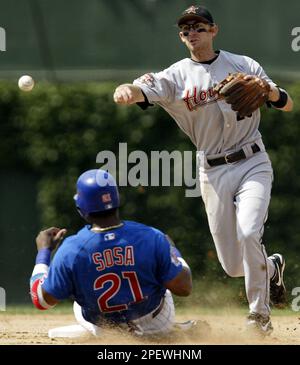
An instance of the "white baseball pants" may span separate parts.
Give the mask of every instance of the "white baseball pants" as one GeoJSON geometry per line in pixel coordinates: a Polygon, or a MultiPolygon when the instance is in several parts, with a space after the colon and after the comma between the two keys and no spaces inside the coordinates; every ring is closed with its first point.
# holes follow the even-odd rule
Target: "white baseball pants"
{"type": "Polygon", "coordinates": [[[274,273],[274,265],[267,257],[262,240],[264,226],[267,216],[270,199],[273,174],[271,163],[266,152],[258,152],[248,158],[235,163],[222,165],[210,168],[207,162],[200,161],[200,179],[201,193],[208,219],[209,226],[215,245],[219,261],[225,271],[229,276],[236,277],[244,276],[246,292],[251,312],[255,312],[264,315],[269,315],[270,311],[269,302],[269,282],[274,273]]]}
{"type": "MultiPolygon", "coordinates": [[[[159,311],[156,309],[150,313],[144,316],[132,321],[129,325],[125,324],[120,326],[127,329],[132,327],[137,335],[148,335],[163,334],[169,332],[173,327],[175,323],[175,309],[173,300],[171,292],[167,290],[161,307],[159,311]]],[[[95,336],[101,335],[101,328],[87,321],[83,318],[82,313],[81,307],[78,303],[74,302],[73,308],[75,317],[78,323],[83,327],[89,332],[95,336]]]]}

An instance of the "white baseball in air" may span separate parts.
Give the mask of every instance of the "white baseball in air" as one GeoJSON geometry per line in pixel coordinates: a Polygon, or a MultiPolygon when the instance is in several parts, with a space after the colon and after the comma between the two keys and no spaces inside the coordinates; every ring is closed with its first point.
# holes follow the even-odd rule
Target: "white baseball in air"
{"type": "Polygon", "coordinates": [[[32,77],[28,75],[24,75],[19,78],[18,83],[19,88],[24,91],[31,91],[33,89],[34,85],[34,81],[32,77]]]}

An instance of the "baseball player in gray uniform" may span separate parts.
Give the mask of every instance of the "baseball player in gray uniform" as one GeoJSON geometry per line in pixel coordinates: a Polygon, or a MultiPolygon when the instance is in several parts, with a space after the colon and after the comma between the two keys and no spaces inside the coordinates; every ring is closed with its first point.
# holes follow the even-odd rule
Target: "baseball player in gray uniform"
{"type": "Polygon", "coordinates": [[[226,101],[218,97],[214,90],[215,85],[232,73],[241,72],[256,80],[265,80],[270,84],[267,106],[289,112],[293,107],[293,101],[285,90],[278,87],[266,74],[261,66],[254,60],[246,56],[233,54],[222,50],[216,52],[213,47],[213,40],[219,31],[208,9],[198,6],[189,6],[178,19],[179,37],[189,50],[191,57],[183,59],[160,72],[143,75],[131,84],[124,84],[117,87],[114,94],[115,103],[128,105],[136,103],[144,109],[153,103],[160,105],[172,116],[178,125],[190,138],[197,148],[200,176],[201,193],[208,219],[209,226],[216,248],[219,261],[227,274],[233,277],[245,276],[245,285],[250,311],[247,321],[248,327],[262,334],[269,334],[273,330],[270,318],[270,299],[273,304],[281,304],[285,299],[285,289],[283,279],[285,263],[282,254],[274,254],[268,258],[262,241],[263,229],[267,216],[273,176],[272,166],[258,129],[260,121],[260,109],[255,110],[251,115],[241,119],[226,101]]]}

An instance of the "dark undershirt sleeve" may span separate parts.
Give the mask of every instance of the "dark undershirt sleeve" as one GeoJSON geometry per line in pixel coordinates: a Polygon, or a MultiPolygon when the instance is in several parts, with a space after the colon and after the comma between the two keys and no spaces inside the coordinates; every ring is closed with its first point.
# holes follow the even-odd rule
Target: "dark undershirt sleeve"
{"type": "Polygon", "coordinates": [[[145,101],[143,102],[139,102],[135,103],[143,110],[146,110],[149,106],[153,106],[154,104],[149,103],[148,99],[146,95],[143,91],[144,90],[141,90],[143,95],[145,99],[145,101]]]}

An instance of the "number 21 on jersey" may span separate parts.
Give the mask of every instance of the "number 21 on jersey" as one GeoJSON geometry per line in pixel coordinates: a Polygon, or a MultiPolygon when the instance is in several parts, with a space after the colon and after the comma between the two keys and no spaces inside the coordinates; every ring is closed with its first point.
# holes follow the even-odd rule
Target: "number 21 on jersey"
{"type": "Polygon", "coordinates": [[[122,279],[117,273],[107,273],[102,275],[95,280],[94,285],[94,290],[98,290],[103,288],[106,283],[110,283],[110,286],[102,293],[98,299],[98,305],[101,312],[111,312],[120,311],[128,309],[128,304],[113,305],[109,305],[108,301],[116,295],[117,295],[121,287],[122,281],[124,279],[128,281],[133,300],[131,303],[135,303],[139,302],[143,300],[143,296],[139,282],[135,271],[122,271],[121,273],[122,279]]]}

